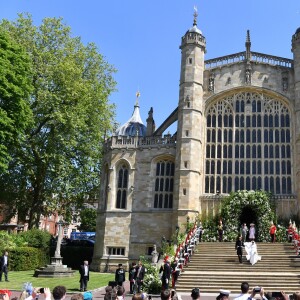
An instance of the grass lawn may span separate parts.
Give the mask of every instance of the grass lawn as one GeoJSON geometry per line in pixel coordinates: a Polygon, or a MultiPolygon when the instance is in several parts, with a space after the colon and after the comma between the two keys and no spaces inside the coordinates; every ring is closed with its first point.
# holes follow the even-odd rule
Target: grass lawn
{"type": "MultiPolygon", "coordinates": [[[[8,272],[8,276],[9,282],[4,281],[0,282],[0,289],[18,290],[21,291],[24,283],[28,282],[32,283],[33,287],[49,287],[51,291],[55,286],[59,285],[63,285],[67,287],[67,292],[71,292],[78,291],[80,285],[79,282],[80,276],[78,270],[75,272],[73,277],[53,278],[43,278],[33,277],[34,270],[30,271],[12,271],[8,272]]],[[[88,289],[90,290],[102,287],[107,286],[108,282],[114,280],[114,274],[109,273],[105,273],[93,272],[90,271],[90,279],[88,283],[88,289]]],[[[4,273],[3,278],[4,280],[4,273]]]]}

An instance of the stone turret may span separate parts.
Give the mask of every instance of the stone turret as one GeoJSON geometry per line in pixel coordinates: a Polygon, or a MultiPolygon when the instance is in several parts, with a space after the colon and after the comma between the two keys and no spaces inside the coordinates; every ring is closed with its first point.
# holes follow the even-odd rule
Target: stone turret
{"type": "Polygon", "coordinates": [[[204,136],[203,125],[204,120],[203,111],[204,106],[203,99],[203,84],[204,62],[204,55],[206,48],[206,43],[205,38],[200,30],[197,26],[197,11],[195,8],[193,27],[190,28],[182,38],[180,47],[181,51],[181,66],[178,117],[177,139],[176,158],[177,162],[176,166],[175,179],[175,205],[178,206],[178,223],[181,224],[186,220],[189,212],[196,212],[200,210],[199,203],[199,195],[203,192],[201,182],[203,165],[201,159],[194,159],[197,157],[202,157],[203,153],[203,134],[204,136]]]}

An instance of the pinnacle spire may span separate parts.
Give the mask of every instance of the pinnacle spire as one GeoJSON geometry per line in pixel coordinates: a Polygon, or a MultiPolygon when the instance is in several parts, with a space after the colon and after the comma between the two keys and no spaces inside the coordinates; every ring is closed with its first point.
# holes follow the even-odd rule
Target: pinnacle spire
{"type": "Polygon", "coordinates": [[[251,31],[247,30],[246,43],[251,43],[250,38],[250,32],[251,31]]]}
{"type": "Polygon", "coordinates": [[[251,45],[250,34],[250,30],[247,30],[246,39],[245,45],[246,49],[246,59],[248,62],[251,58],[251,45]]]}
{"type": "Polygon", "coordinates": [[[193,26],[197,26],[197,22],[198,12],[197,6],[194,6],[194,15],[193,13],[194,18],[193,22],[193,26]]]}

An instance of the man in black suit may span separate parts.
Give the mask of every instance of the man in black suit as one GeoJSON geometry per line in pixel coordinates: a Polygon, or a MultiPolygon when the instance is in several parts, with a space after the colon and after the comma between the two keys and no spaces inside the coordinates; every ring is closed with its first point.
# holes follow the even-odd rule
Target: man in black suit
{"type": "Polygon", "coordinates": [[[119,265],[118,263],[118,268],[116,269],[115,276],[115,281],[118,286],[123,286],[123,284],[125,280],[125,271],[121,263],[119,265]]]}
{"type": "Polygon", "coordinates": [[[129,270],[129,274],[130,288],[130,294],[133,294],[134,292],[134,285],[135,281],[134,279],[136,271],[136,263],[134,262],[132,262],[132,264],[129,270]]]}
{"type": "Polygon", "coordinates": [[[8,257],[8,253],[6,250],[3,255],[2,257],[1,255],[0,262],[0,281],[2,281],[2,276],[3,272],[5,276],[5,281],[9,282],[8,277],[8,268],[9,264],[8,257]]]}
{"type": "Polygon", "coordinates": [[[137,289],[138,294],[139,292],[140,294],[141,290],[142,287],[145,274],[145,268],[142,263],[142,261],[139,261],[138,264],[137,268],[136,266],[136,271],[134,275],[134,279],[136,283],[138,291],[137,289]]]}
{"type": "Polygon", "coordinates": [[[87,289],[87,284],[89,280],[89,266],[88,261],[84,261],[84,264],[80,266],[79,270],[80,276],[80,291],[86,291],[87,289]]]}
{"type": "Polygon", "coordinates": [[[167,256],[165,259],[164,265],[162,267],[162,275],[161,279],[162,283],[162,290],[170,289],[169,288],[169,284],[171,273],[170,258],[167,256]]]}

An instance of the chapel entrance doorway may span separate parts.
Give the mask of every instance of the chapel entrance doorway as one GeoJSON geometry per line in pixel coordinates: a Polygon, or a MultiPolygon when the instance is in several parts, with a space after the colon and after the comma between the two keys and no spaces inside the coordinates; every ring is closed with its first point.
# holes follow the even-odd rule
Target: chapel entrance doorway
{"type": "MultiPolygon", "coordinates": [[[[247,223],[246,224],[249,230],[250,227],[250,224],[253,223],[255,224],[255,234],[256,238],[258,235],[258,219],[256,211],[249,205],[247,205],[243,207],[243,208],[240,215],[239,222],[239,223],[241,227],[243,223],[247,223]]],[[[249,237],[249,231],[247,235],[247,241],[249,237]]]]}

